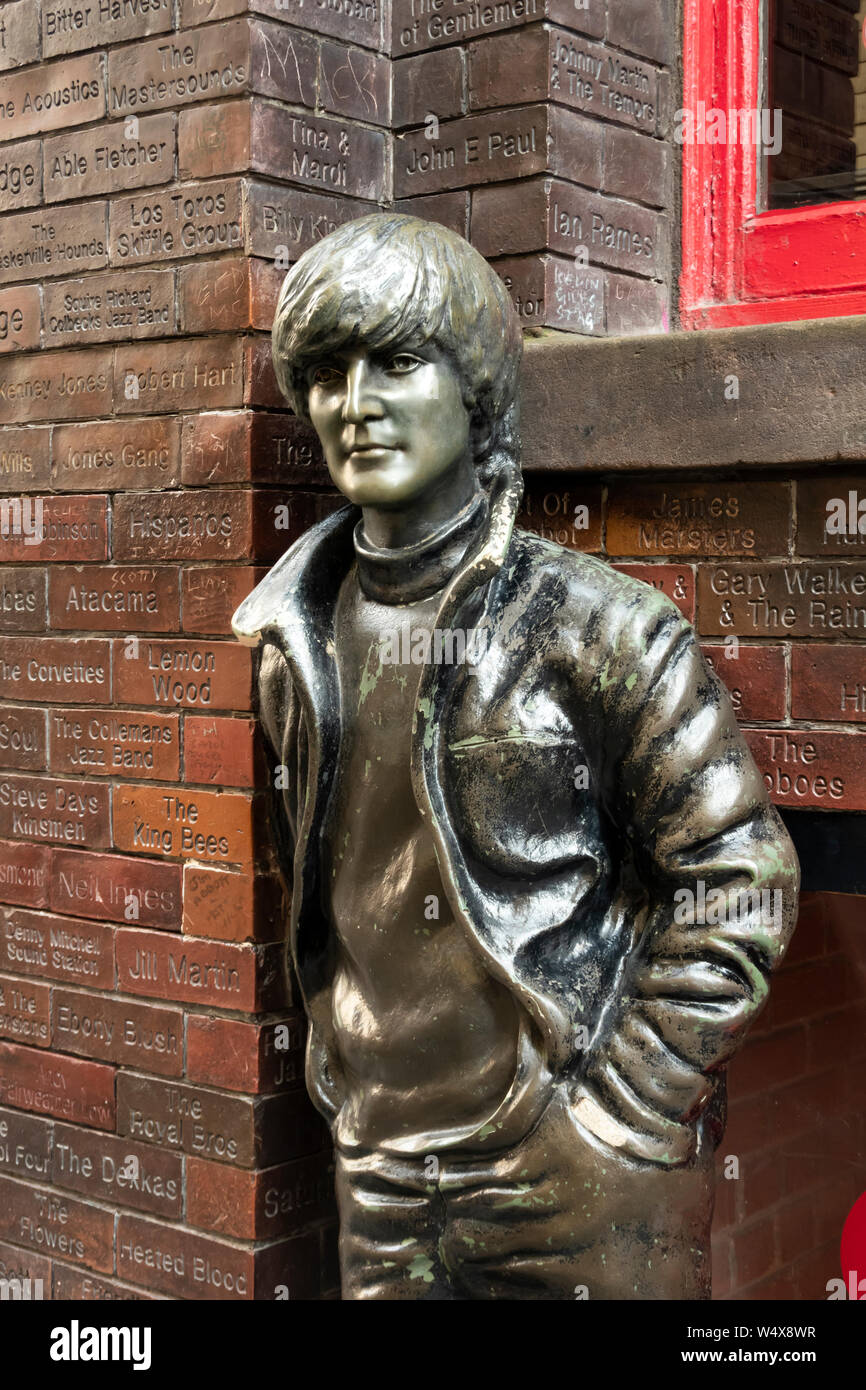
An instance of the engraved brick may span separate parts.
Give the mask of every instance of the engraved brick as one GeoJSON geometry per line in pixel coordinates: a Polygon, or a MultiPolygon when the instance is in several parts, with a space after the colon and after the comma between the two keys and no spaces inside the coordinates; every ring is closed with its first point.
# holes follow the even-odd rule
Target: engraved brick
{"type": "Polygon", "coordinates": [[[143,1281],[174,1298],[184,1299],[227,1300],[249,1299],[253,1297],[255,1255],[251,1249],[193,1233],[184,1229],[122,1214],[119,1219],[117,1237],[117,1269],[122,1279],[143,1281]]]}
{"type": "Polygon", "coordinates": [[[190,333],[253,329],[269,331],[273,322],[278,295],[286,273],[259,259],[223,259],[181,267],[178,278],[181,331],[190,333]]]}
{"type": "Polygon", "coordinates": [[[663,593],[673,601],[690,621],[694,621],[695,603],[695,577],[693,567],[689,565],[641,564],[616,563],[613,567],[638,579],[663,593]]]}
{"type": "Polygon", "coordinates": [[[265,874],[263,864],[257,862],[255,874],[244,872],[229,872],[188,862],[184,867],[183,932],[187,935],[227,941],[270,941],[284,937],[285,911],[281,886],[277,876],[265,874]]]}
{"type": "Polygon", "coordinates": [[[604,0],[589,0],[578,8],[571,0],[509,0],[499,5],[480,5],[468,9],[461,0],[445,0],[444,4],[419,6],[416,0],[393,0],[391,11],[391,51],[394,56],[427,50],[444,44],[463,43],[490,33],[524,26],[546,18],[595,37],[604,37],[607,5],[604,0]]]}
{"type": "Polygon", "coordinates": [[[246,341],[244,360],[244,404],[276,409],[285,409],[286,403],[279,388],[274,371],[270,338],[255,337],[246,341]]]}
{"type": "Polygon", "coordinates": [[[26,1251],[4,1242],[0,1242],[0,1278],[10,1280],[31,1281],[32,1298],[36,1299],[43,1298],[47,1300],[51,1298],[52,1280],[52,1262],[30,1251],[26,1251]]]}
{"type": "Polygon", "coordinates": [[[72,1261],[86,1264],[95,1269],[110,1273],[113,1269],[114,1255],[114,1216],[112,1212],[83,1201],[7,1177],[0,1177],[0,1234],[39,1251],[49,1249],[72,1261]]]}
{"type": "Polygon", "coordinates": [[[115,698],[118,702],[173,709],[177,707],[201,710],[247,710],[251,708],[251,669],[250,652],[235,642],[203,640],[161,642],[142,640],[124,656],[125,644],[117,640],[115,646],[115,698]]]}
{"type": "Polygon", "coordinates": [[[0,525],[0,559],[24,562],[105,559],[108,553],[107,500],[99,496],[52,497],[17,499],[10,504],[12,509],[0,525]]]}
{"type": "Polygon", "coordinates": [[[167,335],[175,328],[174,295],[174,280],[171,272],[116,270],[82,280],[60,281],[45,286],[45,346],[56,346],[117,341],[133,337],[137,339],[167,335]]]}
{"type": "Polygon", "coordinates": [[[740,720],[781,720],[785,718],[787,681],[784,650],[781,646],[751,646],[740,644],[738,648],[707,645],[702,647],[703,653],[730,693],[735,713],[740,720]]]}
{"type": "Polygon", "coordinates": [[[537,25],[501,35],[468,45],[470,110],[476,110],[537,101],[552,101],[588,113],[599,119],[616,121],[653,134],[656,130],[658,107],[657,72],[652,66],[563,30],[537,25]]]}
{"type": "Polygon", "coordinates": [[[351,117],[387,128],[391,125],[391,96],[390,63],[380,55],[325,40],[320,46],[320,60],[318,94],[319,106],[325,111],[343,116],[351,117]]]}
{"type": "Polygon", "coordinates": [[[790,491],[785,483],[728,483],[723,485],[679,482],[642,484],[612,482],[608,500],[606,531],[608,551],[616,555],[775,555],[787,553],[790,524],[790,491]]]}
{"type": "Polygon", "coordinates": [[[601,552],[602,497],[601,484],[593,482],[563,485],[561,477],[533,475],[527,479],[524,495],[517,521],[518,525],[548,540],[572,549],[593,552],[601,552]]]}
{"type": "Polygon", "coordinates": [[[82,704],[107,703],[111,697],[110,647],[107,641],[95,639],[16,638],[0,638],[0,695],[19,700],[37,699],[41,702],[66,702],[71,698],[82,704]]]}
{"type": "Polygon", "coordinates": [[[816,556],[866,555],[866,490],[862,476],[839,474],[832,469],[828,475],[797,481],[797,531],[796,550],[798,554],[816,556]]]}
{"type": "Polygon", "coordinates": [[[36,1047],[50,1047],[50,989],[43,984],[0,975],[0,1036],[36,1047]]]}
{"type": "Polygon", "coordinates": [[[104,201],[71,206],[62,210],[55,208],[12,215],[3,222],[4,245],[0,255],[0,284],[36,278],[41,279],[101,268],[107,264],[106,207],[104,201]]]}
{"type": "Polygon", "coordinates": [[[866,734],[814,730],[786,729],[770,731],[745,730],[746,736],[773,802],[780,805],[855,811],[866,811],[866,734]]]}
{"type": "Polygon", "coordinates": [[[247,171],[250,167],[252,107],[249,99],[241,99],[194,107],[180,112],[178,118],[178,172],[181,179],[202,178],[247,171]]]}
{"type": "Polygon", "coordinates": [[[26,0],[17,0],[17,3],[5,4],[0,7],[0,72],[37,62],[40,56],[40,29],[38,8],[26,0]]]}
{"type": "Polygon", "coordinates": [[[610,42],[631,51],[664,63],[670,62],[672,43],[677,30],[671,0],[630,0],[628,5],[607,5],[607,37],[610,42]]]}
{"type": "Polygon", "coordinates": [[[294,261],[307,249],[342,224],[377,210],[369,204],[353,198],[270,184],[255,179],[246,181],[248,218],[247,253],[264,258],[282,257],[294,261]]]}
{"type": "Polygon", "coordinates": [[[583,247],[588,263],[627,270],[639,275],[660,277],[668,273],[670,229],[667,219],[656,212],[585,190],[559,180],[535,178],[521,181],[519,185],[495,185],[473,191],[471,230],[473,245],[487,257],[548,250],[573,257],[583,247]]]}
{"type": "Polygon", "coordinates": [[[106,96],[103,80],[101,54],[88,55],[41,66],[3,78],[3,98],[0,102],[0,141],[66,128],[97,120],[105,114],[106,96]]]}
{"type": "Polygon", "coordinates": [[[38,907],[47,905],[49,888],[49,871],[52,856],[48,849],[37,845],[11,841],[0,841],[0,900],[9,903],[19,903],[30,906],[38,907]]]}
{"type": "MultiPolygon", "coordinates": [[[[315,107],[317,96],[317,68],[320,47],[310,35],[303,32],[303,23],[296,29],[287,29],[282,25],[256,19],[249,23],[249,89],[278,100],[311,108],[315,107]]],[[[324,105],[320,91],[319,102],[324,105]]],[[[360,62],[365,55],[359,55],[360,62]]]]}
{"type": "Polygon", "coordinates": [[[183,1011],[54,988],[52,1000],[52,1045],[68,1053],[141,1068],[159,1075],[180,1076],[183,1070],[183,1011]]]}
{"type": "Polygon", "coordinates": [[[131,923],[152,929],[172,929],[179,927],[181,918],[181,873],[180,866],[113,855],[71,851],[56,851],[53,856],[50,904],[53,909],[101,921],[107,916],[119,922],[131,923]]]}
{"type": "Polygon", "coordinates": [[[187,1076],[189,1080],[220,1088],[250,1093],[261,1093],[292,1089],[303,1084],[306,1025],[303,1014],[296,1011],[276,1023],[258,1024],[248,1021],[194,1014],[189,1016],[187,1028],[187,1076]],[[288,1045],[277,1050],[274,1043],[277,1026],[286,1030],[280,1039],[288,1045]]]}
{"type": "Polygon", "coordinates": [[[202,184],[195,183],[160,191],[147,191],[111,200],[109,217],[109,257],[112,265],[128,265],[205,255],[240,248],[243,242],[243,215],[241,201],[241,184],[239,180],[225,180],[202,184]]]}
{"type": "MultiPolygon", "coordinates": [[[[0,155],[0,213],[33,206],[41,202],[42,194],[42,142],[36,139],[3,146],[0,155]]],[[[22,8],[31,8],[26,0],[16,0],[22,8]]]]}
{"type": "Polygon", "coordinates": [[[256,784],[256,772],[262,767],[260,746],[257,741],[255,721],[249,719],[186,715],[184,723],[184,765],[186,782],[250,788],[256,784]]]}
{"type": "Polygon", "coordinates": [[[226,18],[250,10],[315,33],[331,35],[374,48],[378,47],[380,39],[381,10],[378,0],[365,0],[345,6],[337,0],[331,0],[312,9],[302,0],[180,0],[181,25],[185,27],[226,18]]]}
{"type": "MultiPolygon", "coordinates": [[[[8,1175],[46,1181],[50,1181],[52,1125],[50,1121],[16,1111],[0,1109],[0,1170],[8,1175]]],[[[8,1258],[8,1247],[4,1247],[0,1260],[4,1257],[8,1258]]],[[[0,1262],[0,1277],[5,1277],[5,1271],[0,1262]]]]}
{"type": "Polygon", "coordinates": [[[138,494],[117,497],[114,512],[114,553],[118,560],[169,559],[244,559],[250,555],[252,532],[252,500],[248,492],[214,489],[158,494],[138,494]]]}
{"type": "Polygon", "coordinates": [[[464,114],[463,93],[464,88],[466,56],[462,48],[454,47],[421,54],[392,63],[393,99],[393,129],[399,129],[406,126],[419,125],[432,113],[439,121],[464,114]]]}
{"type": "Polygon", "coordinates": [[[183,615],[183,631],[193,633],[231,635],[231,618],[238,605],[252,590],[266,572],[265,568],[220,566],[219,568],[201,568],[187,567],[182,571],[183,615]]]}
{"type": "Polygon", "coordinates": [[[88,351],[29,355],[0,362],[0,423],[72,419],[111,412],[111,353],[107,350],[97,349],[88,351]]]}
{"type": "Polygon", "coordinates": [[[131,1140],[57,1124],[54,1133],[52,1180],[55,1184],[95,1198],[108,1204],[129,1207],[167,1217],[180,1217],[182,1205],[182,1161],[180,1157],[131,1140]]]}
{"type": "Polygon", "coordinates": [[[0,632],[37,632],[45,629],[46,622],[46,572],[42,568],[19,568],[0,569],[0,632]]]}
{"type": "Polygon", "coordinates": [[[118,566],[54,566],[49,569],[48,584],[49,620],[54,629],[82,629],[151,632],[176,630],[180,621],[179,577],[177,569],[165,567],[137,568],[118,566]]]}
{"type": "Polygon", "coordinates": [[[203,413],[185,418],[183,428],[183,483],[190,487],[252,481],[281,483],[285,485],[328,485],[330,481],[317,437],[310,424],[285,411],[278,414],[245,411],[239,412],[203,413]]]}
{"type": "Polygon", "coordinates": [[[470,194],[468,190],[403,199],[398,199],[395,203],[395,211],[441,223],[469,240],[469,206],[470,194]]]}
{"type": "Polygon", "coordinates": [[[285,992],[278,957],[281,948],[277,945],[257,947],[251,945],[173,937],[160,933],[127,930],[116,940],[116,956],[119,988],[133,995],[253,1012],[281,1006],[285,1003],[285,992]]]}
{"type": "MultiPolygon", "coordinates": [[[[194,858],[198,861],[247,865],[252,863],[253,849],[252,802],[242,794],[130,785],[113,787],[113,819],[115,844],[120,849],[194,858]]],[[[0,825],[2,825],[2,802],[0,802],[0,825]]]]}
{"type": "Polygon", "coordinates": [[[249,1099],[198,1086],[165,1082],[123,1071],[117,1075],[118,1132],[166,1148],[243,1167],[270,1166],[291,1153],[299,1157],[322,1149],[327,1132],[305,1093],[296,1090],[288,1094],[249,1099]]]}
{"type": "Polygon", "coordinates": [[[866,718],[866,675],[863,662],[864,648],[859,645],[792,646],[792,683],[791,714],[794,719],[827,722],[863,722],[866,718]]]}
{"type": "Polygon", "coordinates": [[[606,324],[608,336],[613,337],[668,332],[670,327],[669,302],[667,286],[636,279],[633,275],[609,274],[608,278],[606,308],[606,324]]]}
{"type": "Polygon", "coordinates": [[[114,1279],[102,1278],[85,1270],[76,1270],[65,1267],[60,1261],[54,1260],[54,1300],[65,1302],[104,1301],[164,1301],[161,1295],[128,1285],[114,1279]]]}
{"type": "Polygon", "coordinates": [[[41,770],[45,768],[47,755],[46,724],[47,712],[39,709],[9,706],[0,713],[0,767],[22,770],[41,770]]]}
{"type": "Polygon", "coordinates": [[[150,0],[134,8],[112,0],[102,3],[75,8],[55,0],[45,0],[42,12],[43,55],[48,56],[117,43],[172,30],[172,8],[170,0],[150,0]]]}
{"type": "Polygon", "coordinates": [[[385,135],[381,132],[310,113],[294,114],[275,106],[253,103],[251,134],[252,167],[256,171],[328,193],[340,193],[372,200],[386,197],[385,135]]]}
{"type": "Polygon", "coordinates": [[[218,408],[240,405],[242,401],[242,345],[230,339],[201,339],[193,343],[182,341],[154,344],[133,344],[117,348],[115,362],[115,391],[114,408],[118,413],[137,414],[153,410],[162,413],[173,409],[218,408]]]}
{"type": "Polygon", "coordinates": [[[112,989],[114,982],[114,930],[107,925],[12,907],[0,908],[0,968],[22,974],[37,976],[100,989],[112,989]]]}
{"type": "Polygon", "coordinates": [[[345,499],[338,493],[323,494],[294,492],[281,493],[263,490],[253,494],[253,554],[257,560],[274,561],[302,534],[320,520],[345,506],[345,499]]]}
{"type": "Polygon", "coordinates": [[[189,102],[241,94],[248,89],[250,61],[249,29],[245,19],[130,45],[108,54],[108,112],[114,116],[178,107],[189,102]]]}
{"type": "Polygon", "coordinates": [[[734,564],[712,568],[701,567],[698,576],[699,631],[708,635],[733,633],[740,636],[801,637],[823,638],[841,636],[862,637],[866,627],[866,566],[852,562],[829,564],[750,565],[734,564]]]}
{"type": "Polygon", "coordinates": [[[137,711],[114,710],[97,714],[74,709],[52,709],[48,714],[50,734],[50,766],[52,771],[85,771],[99,776],[122,773],[144,779],[176,779],[179,774],[179,716],[173,715],[143,714],[137,711]]]}
{"type": "Polygon", "coordinates": [[[780,0],[776,12],[776,36],[787,47],[851,75],[857,74],[859,58],[857,21],[852,16],[843,14],[834,6],[823,3],[819,0],[780,0]]]}
{"type": "Polygon", "coordinates": [[[26,351],[40,346],[41,308],[39,290],[34,284],[0,291],[0,353],[26,351]]]}
{"type": "Polygon", "coordinates": [[[7,492],[25,493],[44,490],[49,486],[49,442],[50,434],[47,428],[0,428],[0,483],[7,492]]]}
{"type": "Polygon", "coordinates": [[[553,327],[599,336],[604,330],[606,294],[606,272],[545,254],[495,259],[493,265],[509,290],[524,327],[553,327]]]}
{"type": "Polygon", "coordinates": [[[174,176],[175,116],[167,114],[136,119],[134,126],[128,119],[82,131],[75,131],[44,140],[44,182],[46,202],[51,203],[68,199],[143,187],[168,181],[174,176]]]}
{"type": "Polygon", "coordinates": [[[0,1103],[103,1129],[113,1130],[115,1126],[114,1069],[103,1064],[41,1051],[10,1043],[0,1043],[0,1103]]]}
{"type": "Polygon", "coordinates": [[[653,207],[664,207],[669,205],[671,198],[671,169],[669,145],[642,133],[608,124],[604,129],[603,177],[597,185],[605,192],[646,203],[653,207]]]}
{"type": "Polygon", "coordinates": [[[187,1217],[190,1224],[219,1234],[242,1239],[272,1238],[296,1232],[309,1222],[335,1216],[334,1178],[328,1153],[291,1161],[256,1173],[236,1170],[195,1158],[189,1158],[187,1168],[187,1217]]]}
{"type": "Polygon", "coordinates": [[[67,845],[75,843],[98,849],[109,845],[109,807],[108,786],[97,783],[3,774],[0,778],[0,836],[23,837],[36,842],[47,842],[67,845]]]}
{"type": "Polygon", "coordinates": [[[478,185],[548,172],[565,176],[596,187],[601,183],[602,130],[599,124],[579,114],[553,105],[532,105],[440,123],[438,140],[428,139],[424,130],[396,138],[394,160],[395,196],[403,198],[420,194],[478,185]]]}
{"type": "Polygon", "coordinates": [[[180,420],[161,417],[63,425],[54,428],[52,440],[52,485],[58,489],[70,491],[163,489],[176,485],[180,477],[180,420]]]}

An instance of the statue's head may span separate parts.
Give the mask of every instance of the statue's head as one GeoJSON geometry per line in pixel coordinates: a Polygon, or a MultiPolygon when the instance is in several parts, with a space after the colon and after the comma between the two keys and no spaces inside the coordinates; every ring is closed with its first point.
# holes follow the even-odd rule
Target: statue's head
{"type": "Polygon", "coordinates": [[[297,415],[311,420],[319,435],[332,478],[344,494],[361,505],[399,506],[410,501],[460,460],[471,459],[483,483],[504,468],[517,470],[516,395],[522,343],[519,321],[504,283],[468,241],[441,225],[400,214],[374,214],[343,225],[307,251],[289,271],[281,291],[273,329],[273,361],[279,385],[297,415]]]}

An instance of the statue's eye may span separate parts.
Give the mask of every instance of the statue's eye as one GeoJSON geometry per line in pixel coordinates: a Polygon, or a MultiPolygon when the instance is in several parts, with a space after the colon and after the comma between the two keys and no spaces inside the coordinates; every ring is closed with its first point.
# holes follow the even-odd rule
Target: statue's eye
{"type": "Polygon", "coordinates": [[[422,364],[421,359],[409,353],[401,353],[395,355],[388,360],[387,367],[388,371],[400,374],[406,374],[414,370],[422,364]]]}
{"type": "Polygon", "coordinates": [[[335,366],[327,364],[318,364],[311,369],[309,376],[310,385],[325,386],[333,385],[343,375],[335,366]]]}

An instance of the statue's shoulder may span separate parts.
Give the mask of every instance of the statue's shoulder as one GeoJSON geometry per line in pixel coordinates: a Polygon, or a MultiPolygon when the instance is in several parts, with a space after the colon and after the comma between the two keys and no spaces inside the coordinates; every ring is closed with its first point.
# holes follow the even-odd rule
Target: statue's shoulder
{"type": "Polygon", "coordinates": [[[682,621],[682,615],[674,602],[658,589],[618,569],[600,557],[567,548],[530,532],[515,528],[506,565],[521,576],[521,582],[530,577],[533,585],[549,587],[558,594],[561,603],[567,605],[578,603],[585,612],[587,606],[611,606],[611,610],[626,610],[633,616],[671,613],[682,621]]]}
{"type": "Polygon", "coordinates": [[[237,639],[246,645],[256,646],[268,629],[283,627],[312,610],[325,590],[334,587],[336,574],[344,572],[351,558],[351,541],[353,528],[359,514],[357,507],[347,506],[335,511],[306,530],[289,548],[237,608],[232,619],[232,629],[237,639]]]}

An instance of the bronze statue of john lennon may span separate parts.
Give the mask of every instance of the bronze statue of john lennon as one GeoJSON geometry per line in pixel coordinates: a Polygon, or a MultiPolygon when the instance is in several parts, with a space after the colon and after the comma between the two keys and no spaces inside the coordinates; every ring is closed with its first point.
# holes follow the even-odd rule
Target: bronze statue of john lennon
{"type": "Polygon", "coordinates": [[[522,333],[504,285],[470,244],[438,224],[380,213],[344,225],[305,253],[285,278],[272,334],[275,371],[289,403],[316,427],[332,479],[349,504],[298,539],[235,613],[235,635],[261,647],[260,716],[282,772],[277,845],[292,894],[289,953],[309,1017],[307,1087],[332,1130],[336,1152],[344,1299],[693,1299],[709,1297],[714,1152],[724,1127],[725,1066],[766,998],[768,977],[784,952],[796,917],[798,862],[718,681],[703,659],[693,628],[666,597],[593,557],[572,553],[513,527],[521,493],[516,397],[522,333]]]}

